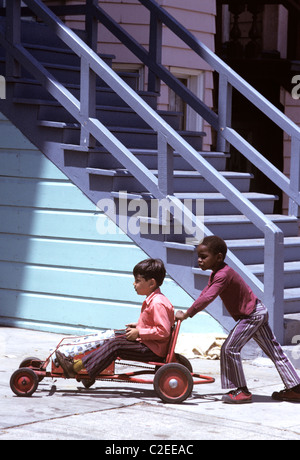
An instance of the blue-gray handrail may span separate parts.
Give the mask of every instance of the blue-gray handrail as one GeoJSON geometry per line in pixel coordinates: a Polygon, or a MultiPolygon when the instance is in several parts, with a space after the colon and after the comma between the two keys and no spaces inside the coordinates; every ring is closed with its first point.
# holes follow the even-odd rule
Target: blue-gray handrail
{"type": "MultiPolygon", "coordinates": [[[[283,232],[249,201],[185,141],[152,109],[94,52],[72,31],[60,20],[39,0],[23,0],[28,7],[52,29],[54,33],[74,51],[81,59],[81,95],[79,101],[59,82],[22,46],[18,32],[20,17],[20,0],[10,0],[7,6],[7,16],[8,34],[0,30],[0,41],[11,57],[32,72],[45,87],[80,123],[82,132],[81,140],[83,144],[87,138],[86,134],[93,136],[113,154],[137,179],[141,181],[156,198],[168,197],[175,208],[183,209],[183,204],[172,195],[172,183],[173,171],[169,168],[170,164],[169,146],[176,151],[198,171],[243,214],[261,230],[265,237],[265,272],[263,285],[229,250],[228,261],[243,275],[254,290],[270,308],[270,314],[274,315],[274,307],[283,319],[283,232]],[[158,133],[159,145],[159,159],[158,178],[151,173],[125,146],[121,144],[101,122],[95,118],[93,104],[90,96],[95,74],[99,76],[158,133]]],[[[207,48],[193,37],[193,46],[198,49],[197,53],[221,74],[220,82],[227,87],[226,100],[229,101],[230,86],[234,86],[260,107],[286,131],[292,136],[293,143],[299,146],[300,130],[282,114],[270,104],[207,48]]],[[[220,138],[235,142],[237,136],[228,124],[228,108],[225,104],[225,109],[220,107],[219,114],[212,115],[212,122],[219,127],[220,138]]],[[[169,15],[152,0],[140,0],[145,6],[153,8],[162,21],[167,21],[172,31],[179,29],[191,40],[192,36],[169,15]]],[[[159,69],[159,78],[166,78],[161,64],[150,62],[150,51],[148,55],[149,66],[154,73],[159,69]]],[[[291,193],[291,188],[286,185],[287,193],[299,206],[299,191],[291,193]]],[[[255,152],[255,158],[259,158],[268,174],[271,166],[255,152]]],[[[199,100],[198,109],[203,117],[211,112],[203,109],[203,103],[199,100]]],[[[238,140],[244,150],[253,149],[238,136],[238,140]]],[[[95,0],[87,0],[97,13],[99,9],[95,0]]],[[[188,215],[192,224],[198,224],[197,217],[188,215]]],[[[283,328],[281,324],[276,332],[281,340],[283,328]]],[[[276,180],[284,181],[276,170],[276,180]]],[[[205,234],[210,232],[204,228],[205,234]]]]}

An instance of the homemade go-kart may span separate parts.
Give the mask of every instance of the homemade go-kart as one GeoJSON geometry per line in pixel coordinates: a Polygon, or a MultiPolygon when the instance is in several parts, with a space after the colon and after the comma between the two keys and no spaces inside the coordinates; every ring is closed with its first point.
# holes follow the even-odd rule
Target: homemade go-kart
{"type": "MultiPolygon", "coordinates": [[[[174,326],[172,332],[167,355],[164,362],[146,362],[147,366],[152,366],[146,368],[135,363],[133,367],[142,367],[140,370],[118,374],[115,373],[115,361],[92,380],[84,369],[75,376],[77,382],[82,382],[85,388],[89,388],[98,380],[120,381],[124,382],[148,384],[153,384],[157,394],[165,403],[181,403],[189,397],[195,384],[214,383],[214,378],[194,373],[190,361],[182,355],[175,353],[175,349],[181,323],[181,321],[177,321],[174,326]],[[139,375],[154,374],[154,379],[137,378],[139,375]]],[[[46,377],[57,378],[66,378],[62,369],[56,361],[54,357],[57,350],[66,342],[76,338],[74,337],[66,337],[61,340],[45,361],[32,357],[27,358],[22,361],[19,368],[12,375],[10,381],[10,386],[12,390],[17,396],[24,397],[30,397],[37,389],[39,383],[46,377]],[[46,371],[49,365],[51,366],[51,371],[46,371]]],[[[85,355],[93,351],[87,351],[86,353],[76,356],[75,359],[80,359],[85,355]]]]}

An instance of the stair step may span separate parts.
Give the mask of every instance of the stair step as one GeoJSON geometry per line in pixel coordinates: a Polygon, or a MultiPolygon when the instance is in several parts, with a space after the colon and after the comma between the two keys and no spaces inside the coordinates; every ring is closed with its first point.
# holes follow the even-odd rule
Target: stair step
{"type": "MultiPolygon", "coordinates": [[[[187,200],[204,200],[204,215],[227,215],[238,214],[239,212],[221,193],[215,192],[209,193],[174,193],[175,196],[182,201],[187,200]]],[[[255,204],[256,207],[264,213],[271,214],[274,208],[274,202],[279,198],[275,195],[272,195],[260,193],[250,192],[242,192],[244,197],[250,201],[255,204]]],[[[193,210],[194,213],[194,207],[193,210]]]]}
{"type": "MultiPolygon", "coordinates": [[[[300,261],[295,261],[291,262],[284,262],[284,288],[295,288],[300,287],[300,261]]],[[[252,264],[247,266],[251,271],[254,274],[263,282],[264,278],[264,264],[252,264]]]]}
{"type": "MultiPolygon", "coordinates": [[[[120,141],[130,149],[137,148],[143,148],[146,146],[150,149],[157,149],[157,135],[151,129],[147,130],[143,130],[126,128],[118,127],[119,128],[113,127],[111,131],[120,141]]],[[[186,140],[194,149],[198,150],[202,150],[202,139],[206,134],[202,132],[184,131],[178,131],[178,134],[186,140]]]]}
{"type": "Polygon", "coordinates": [[[297,288],[290,288],[284,289],[285,309],[285,314],[293,314],[300,313],[300,287],[295,287],[297,288]]]}
{"type": "MultiPolygon", "coordinates": [[[[125,127],[107,127],[115,137],[129,149],[136,148],[142,148],[146,145],[152,149],[157,149],[157,134],[151,129],[145,129],[125,127]]],[[[57,130],[49,135],[51,137],[51,141],[63,144],[79,144],[80,140],[80,127],[79,123],[70,123],[47,120],[38,120],[36,124],[42,128],[57,130]]],[[[206,133],[186,131],[180,131],[179,135],[192,145],[193,148],[197,150],[202,150],[202,139],[206,133]]]]}
{"type": "MultiPolygon", "coordinates": [[[[37,22],[33,22],[25,19],[26,20],[22,20],[21,27],[21,37],[22,43],[32,44],[36,44],[38,37],[38,42],[40,46],[53,47],[59,48],[66,49],[67,45],[61,40],[58,37],[49,27],[42,23],[37,22]]],[[[76,34],[80,35],[84,32],[82,30],[72,29],[76,34]]]]}
{"type": "MultiPolygon", "coordinates": [[[[87,172],[92,175],[97,175],[102,177],[103,176],[109,176],[113,177],[117,176],[118,172],[115,170],[110,170],[95,168],[88,168],[90,167],[86,168],[87,172]]],[[[125,173],[125,170],[124,171],[125,173]]]]}
{"type": "MultiPolygon", "coordinates": [[[[226,168],[226,162],[230,155],[222,152],[213,152],[199,151],[198,154],[204,158],[214,167],[218,170],[224,171],[226,168]]],[[[158,153],[156,149],[131,149],[131,151],[146,166],[150,169],[157,169],[157,157],[158,153]]],[[[181,155],[178,152],[174,151],[174,169],[188,170],[192,169],[191,165],[183,159],[181,155]]]]}
{"type": "MultiPolygon", "coordinates": [[[[55,64],[70,65],[80,67],[80,57],[75,54],[71,49],[66,47],[66,45],[62,43],[63,46],[49,46],[48,44],[24,43],[24,47],[39,61],[44,62],[55,64]]],[[[111,68],[113,59],[115,59],[115,55],[110,54],[106,54],[100,53],[99,56],[102,60],[104,60],[111,68]]]]}
{"type": "MultiPolygon", "coordinates": [[[[262,238],[258,238],[256,239],[249,239],[227,240],[226,242],[228,247],[243,263],[248,264],[258,264],[263,262],[264,256],[264,252],[265,240],[262,238]]],[[[284,260],[287,262],[297,261],[300,260],[300,237],[297,236],[295,237],[292,236],[284,238],[284,260]]]]}
{"type": "MultiPolygon", "coordinates": [[[[219,236],[225,240],[261,238],[263,234],[258,228],[243,215],[231,215],[223,216],[216,215],[214,216],[205,216],[204,220],[206,225],[211,232],[219,236]]],[[[284,233],[285,237],[298,235],[298,223],[297,218],[288,216],[273,214],[267,214],[266,216],[278,226],[284,233]]]]}
{"type": "MultiPolygon", "coordinates": [[[[197,203],[200,199],[204,201],[204,215],[230,215],[234,212],[238,212],[234,207],[222,194],[216,193],[188,193],[174,193],[175,197],[184,202],[190,211],[197,215],[197,212],[200,208],[200,204],[197,208],[197,203]]],[[[252,192],[246,192],[242,195],[255,204],[259,210],[266,214],[271,214],[273,210],[274,201],[278,198],[274,195],[260,194],[252,192]]],[[[138,195],[140,199],[147,201],[153,199],[153,195],[142,192],[138,195]]],[[[134,199],[131,197],[131,193],[128,193],[128,200],[136,199],[136,194],[134,199]]],[[[243,250],[243,246],[241,246],[241,250],[243,250]]],[[[117,197],[117,191],[115,196],[117,197]]]]}
{"type": "MultiPolygon", "coordinates": [[[[56,79],[60,82],[64,84],[80,85],[80,60],[78,65],[74,62],[69,64],[52,62],[48,62],[44,60],[38,62],[56,79]]],[[[123,79],[125,83],[133,89],[133,90],[138,91],[138,82],[139,76],[137,73],[121,72],[117,72],[119,76],[123,79]]],[[[98,76],[96,78],[96,86],[102,87],[109,88],[105,81],[98,76]]],[[[23,79],[32,79],[32,75],[26,69],[22,68],[21,77],[23,79]]],[[[3,56],[0,62],[2,71],[4,60],[3,56]]],[[[103,60],[107,61],[106,55],[103,55],[103,60]]],[[[102,58],[101,54],[99,57],[102,58]]]]}
{"type": "MultiPolygon", "coordinates": [[[[36,81],[29,78],[9,78],[6,80],[14,83],[14,96],[21,98],[35,98],[43,100],[51,100],[57,102],[43,86],[36,81]]],[[[108,87],[96,86],[96,104],[113,107],[128,107],[121,97],[108,87]]],[[[155,109],[157,105],[157,93],[145,91],[137,91],[138,95],[151,107],[155,109]]],[[[69,90],[79,101],[80,98],[80,85],[65,83],[65,88],[69,90]]]]}
{"type": "MultiPolygon", "coordinates": [[[[41,66],[42,65],[59,81],[63,83],[71,83],[75,84],[80,85],[80,66],[72,65],[61,64],[57,63],[41,62],[41,66]]],[[[138,90],[138,84],[139,74],[135,73],[123,72],[118,72],[118,74],[124,81],[131,88],[136,91],[138,90]]],[[[103,87],[108,87],[107,83],[102,79],[98,76],[96,76],[96,85],[103,87]]],[[[29,73],[25,71],[23,75],[29,77],[29,73]]]]}
{"type": "MultiPolygon", "coordinates": [[[[111,169],[122,168],[122,164],[115,159],[106,149],[100,147],[96,149],[91,149],[88,151],[82,150],[83,154],[89,153],[89,164],[91,167],[98,168],[96,167],[111,169]]],[[[157,169],[157,159],[158,153],[156,149],[129,149],[135,156],[138,159],[149,169],[157,169]]],[[[217,152],[211,152],[199,151],[198,154],[207,160],[215,168],[220,171],[224,171],[226,168],[226,162],[229,155],[217,152]]],[[[177,170],[194,170],[189,163],[183,159],[179,153],[175,151],[174,154],[174,169],[177,170]]],[[[80,146],[74,146],[73,150],[71,145],[65,148],[65,150],[80,152],[80,146]]]]}
{"type": "MultiPolygon", "coordinates": [[[[176,192],[187,191],[193,192],[195,189],[199,192],[207,192],[215,190],[213,186],[207,182],[199,172],[195,171],[178,171],[174,171],[174,188],[176,192]]],[[[120,190],[124,190],[138,192],[144,191],[143,185],[125,169],[115,169],[113,190],[117,191],[120,190]]],[[[220,173],[237,188],[241,191],[245,191],[249,190],[251,175],[247,173],[235,173],[226,171],[220,173]]],[[[88,168],[88,173],[101,176],[103,173],[103,169],[100,169],[101,173],[97,172],[97,168],[88,168]]],[[[155,175],[157,175],[157,170],[150,170],[155,175]]],[[[99,183],[99,187],[101,187],[101,180],[99,183]]]]}
{"type": "MultiPolygon", "coordinates": [[[[147,129],[148,125],[142,118],[137,115],[135,111],[128,107],[118,107],[98,105],[96,107],[96,116],[103,124],[111,126],[120,126],[136,128],[142,128],[147,129]]],[[[55,101],[44,100],[28,98],[14,98],[14,103],[19,104],[28,104],[33,106],[35,105],[39,107],[38,114],[39,119],[45,119],[51,121],[76,122],[76,121],[68,111],[58,103],[55,101]]],[[[158,111],[158,114],[171,126],[176,130],[179,126],[182,114],[178,112],[158,111]]]]}

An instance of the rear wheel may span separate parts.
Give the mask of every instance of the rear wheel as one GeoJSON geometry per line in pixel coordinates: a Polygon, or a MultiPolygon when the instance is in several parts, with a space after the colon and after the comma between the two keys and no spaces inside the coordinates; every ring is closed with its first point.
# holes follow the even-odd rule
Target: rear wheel
{"type": "Polygon", "coordinates": [[[32,395],[36,390],[38,386],[39,381],[38,377],[32,369],[28,368],[20,368],[14,372],[11,377],[10,382],[10,386],[13,392],[18,396],[24,397],[28,397],[32,395]]]}
{"type": "Polygon", "coordinates": [[[180,403],[187,399],[190,395],[192,391],[193,387],[193,379],[190,372],[184,365],[176,363],[169,363],[171,364],[166,364],[159,368],[156,373],[154,379],[154,386],[155,390],[158,395],[164,402],[169,403],[180,403]]]}
{"type": "Polygon", "coordinates": [[[191,364],[189,360],[184,356],[180,354],[176,353],[175,356],[178,363],[183,365],[192,373],[193,373],[193,369],[191,364]]]}

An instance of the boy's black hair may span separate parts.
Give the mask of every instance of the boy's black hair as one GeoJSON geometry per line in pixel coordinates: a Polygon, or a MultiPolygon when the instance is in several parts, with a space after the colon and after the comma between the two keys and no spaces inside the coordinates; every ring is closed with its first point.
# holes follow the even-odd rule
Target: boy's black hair
{"type": "Polygon", "coordinates": [[[215,254],[219,254],[220,253],[222,254],[224,259],[225,259],[227,252],[227,246],[224,240],[217,236],[213,235],[211,236],[205,237],[201,243],[199,244],[207,246],[209,250],[210,251],[215,254]]]}
{"type": "Polygon", "coordinates": [[[134,277],[139,275],[143,277],[147,281],[153,278],[156,282],[158,287],[162,285],[163,282],[166,275],[166,270],[163,261],[160,259],[153,259],[149,258],[140,262],[134,267],[133,272],[134,277]]]}

